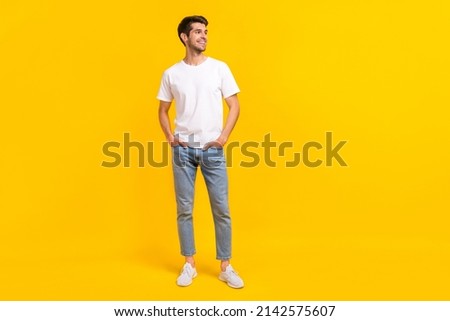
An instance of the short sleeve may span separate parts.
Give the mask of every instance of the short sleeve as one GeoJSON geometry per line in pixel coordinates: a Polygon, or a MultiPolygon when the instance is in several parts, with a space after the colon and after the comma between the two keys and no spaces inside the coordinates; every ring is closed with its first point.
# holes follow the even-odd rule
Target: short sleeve
{"type": "Polygon", "coordinates": [[[170,102],[173,100],[173,96],[170,87],[170,81],[169,76],[167,72],[164,72],[164,73],[162,77],[159,90],[156,98],[162,101],[170,102]]]}
{"type": "Polygon", "coordinates": [[[235,94],[240,92],[240,90],[231,72],[231,71],[226,63],[223,63],[221,70],[221,78],[222,76],[221,88],[222,94],[224,98],[227,98],[235,94]]]}

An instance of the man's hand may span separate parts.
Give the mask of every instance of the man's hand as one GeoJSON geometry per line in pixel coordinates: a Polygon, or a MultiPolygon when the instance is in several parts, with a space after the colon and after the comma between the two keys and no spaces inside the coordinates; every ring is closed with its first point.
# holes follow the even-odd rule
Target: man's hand
{"type": "Polygon", "coordinates": [[[172,147],[178,146],[179,145],[183,147],[188,147],[187,143],[180,141],[178,136],[171,135],[168,139],[169,142],[172,147]]]}
{"type": "Polygon", "coordinates": [[[226,142],[227,141],[220,137],[219,138],[213,141],[209,142],[204,145],[203,150],[207,150],[212,147],[220,148],[224,148],[223,147],[226,142]]]}

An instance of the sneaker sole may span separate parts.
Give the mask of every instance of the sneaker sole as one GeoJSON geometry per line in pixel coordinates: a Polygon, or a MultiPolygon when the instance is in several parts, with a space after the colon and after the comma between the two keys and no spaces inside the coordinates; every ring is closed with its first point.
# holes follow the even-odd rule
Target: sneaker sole
{"type": "Polygon", "coordinates": [[[219,278],[219,280],[227,283],[227,285],[235,289],[239,289],[244,287],[244,285],[240,286],[236,286],[230,283],[225,279],[224,280],[221,276],[217,277],[219,278]]]}
{"type": "Polygon", "coordinates": [[[197,276],[197,271],[192,277],[191,282],[187,284],[181,284],[177,283],[178,286],[182,287],[186,287],[192,284],[193,279],[197,276]]]}

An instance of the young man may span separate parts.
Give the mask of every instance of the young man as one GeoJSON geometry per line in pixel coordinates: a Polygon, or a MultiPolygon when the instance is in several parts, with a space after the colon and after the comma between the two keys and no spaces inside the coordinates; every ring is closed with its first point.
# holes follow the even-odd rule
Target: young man
{"type": "Polygon", "coordinates": [[[207,188],[214,220],[216,241],[216,258],[221,261],[219,279],[234,288],[242,288],[245,284],[230,264],[231,252],[231,221],[228,203],[228,181],[223,148],[238,118],[240,107],[237,95],[239,89],[228,66],[223,62],[204,55],[207,42],[207,28],[208,22],[203,16],[190,16],[183,18],[178,27],[178,35],[186,50],[184,59],[171,67],[164,72],[157,97],[160,101],[159,110],[159,120],[166,138],[172,147],[173,161],[173,169],[177,208],[177,223],[181,252],[185,259],[185,263],[177,280],[178,286],[188,286],[197,274],[194,259],[195,249],[192,214],[193,209],[194,189],[197,167],[201,168],[207,188]],[[175,131],[172,133],[168,112],[174,98],[176,103],[175,131]],[[223,106],[222,99],[225,99],[230,111],[223,127],[223,106]]]}

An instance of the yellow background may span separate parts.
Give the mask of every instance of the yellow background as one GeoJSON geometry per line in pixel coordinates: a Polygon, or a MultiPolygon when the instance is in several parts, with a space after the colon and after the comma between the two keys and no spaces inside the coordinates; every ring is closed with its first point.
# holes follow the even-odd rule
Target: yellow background
{"type": "MultiPolygon", "coordinates": [[[[447,1],[350,1],[118,1],[1,1],[0,8],[1,201],[0,252],[0,299],[9,300],[450,300],[449,177],[449,142],[450,70],[449,57],[450,7],[447,1]],[[212,220],[202,176],[198,176],[195,209],[198,277],[190,288],[178,288],[174,282],[184,259],[179,255],[171,168],[138,167],[135,149],[131,167],[104,168],[100,163],[112,160],[101,153],[103,144],[109,141],[122,142],[127,131],[135,142],[155,142],[160,157],[163,136],[158,123],[156,94],[162,72],[183,57],[184,51],[175,30],[183,16],[202,13],[210,22],[207,54],[228,63],[240,87],[241,117],[230,140],[261,142],[268,132],[275,142],[292,141],[295,146],[285,158],[272,153],[277,166],[240,167],[239,160],[249,160],[234,151],[233,166],[229,168],[231,208],[233,219],[233,264],[247,283],[243,290],[233,290],[218,280],[212,220]],[[350,166],[284,167],[285,159],[309,140],[324,144],[326,131],[333,131],[333,141],[348,140],[339,153],[350,166]]],[[[316,151],[310,156],[323,158],[323,151],[316,151]]]]}

